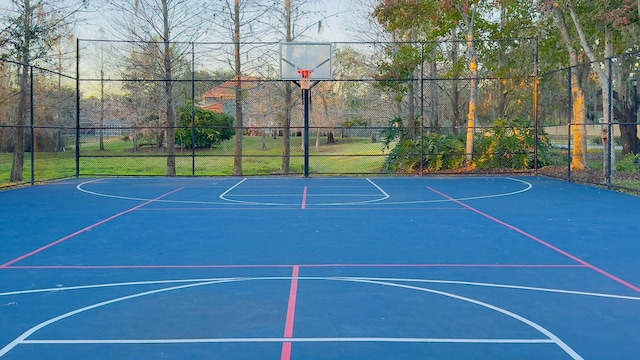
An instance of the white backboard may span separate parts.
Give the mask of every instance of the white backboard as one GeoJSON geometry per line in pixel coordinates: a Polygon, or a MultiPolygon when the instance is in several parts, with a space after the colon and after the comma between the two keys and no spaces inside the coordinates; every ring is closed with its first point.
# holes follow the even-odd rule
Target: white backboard
{"type": "Polygon", "coordinates": [[[310,80],[330,80],[332,77],[332,69],[331,65],[332,57],[332,47],[331,43],[288,42],[287,42],[280,43],[280,72],[282,80],[300,80],[301,76],[297,70],[313,70],[310,80]]]}

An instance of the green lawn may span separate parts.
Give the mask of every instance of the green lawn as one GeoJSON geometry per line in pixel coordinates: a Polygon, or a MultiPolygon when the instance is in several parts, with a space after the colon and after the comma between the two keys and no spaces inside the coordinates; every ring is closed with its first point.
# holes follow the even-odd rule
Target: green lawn
{"type": "MultiPolygon", "coordinates": [[[[163,176],[166,171],[166,151],[149,146],[143,146],[139,152],[133,152],[133,143],[119,138],[105,139],[105,151],[100,151],[97,137],[84,137],[81,144],[80,175],[87,176],[132,176],[136,175],[163,176]]],[[[349,174],[360,173],[364,174],[379,173],[386,156],[382,151],[382,143],[372,143],[369,138],[337,138],[336,144],[326,144],[326,138],[320,138],[320,151],[315,151],[315,136],[310,141],[310,172],[317,174],[349,174]]],[[[191,149],[177,149],[176,168],[177,174],[181,176],[191,176],[195,165],[195,175],[200,176],[233,175],[235,139],[224,142],[211,149],[198,149],[193,159],[191,149]]],[[[246,136],[243,141],[243,171],[245,175],[267,175],[280,173],[282,158],[282,138],[264,138],[265,150],[263,150],[263,138],[246,136]]],[[[35,154],[35,180],[41,181],[75,176],[76,170],[75,149],[71,145],[66,152],[48,153],[39,152],[35,154]]],[[[303,152],[301,148],[302,137],[292,137],[291,144],[290,172],[294,174],[303,174],[304,163],[303,152]]],[[[12,160],[12,153],[0,153],[0,185],[8,185],[12,160]]],[[[30,153],[26,153],[24,179],[29,182],[31,176],[31,166],[30,153]]]]}
{"type": "MultiPolygon", "coordinates": [[[[133,152],[133,143],[119,138],[105,139],[105,151],[99,151],[98,137],[83,137],[80,161],[80,176],[163,176],[166,172],[166,151],[149,146],[143,146],[139,152],[133,152]]],[[[337,138],[336,144],[326,144],[326,138],[320,138],[320,151],[315,151],[315,136],[310,141],[310,174],[374,174],[379,173],[388,153],[382,153],[382,143],[371,143],[370,138],[337,138]]],[[[178,176],[190,176],[194,174],[198,176],[228,176],[233,174],[235,143],[235,138],[210,149],[198,149],[193,157],[190,149],[177,149],[176,169],[178,176]]],[[[263,150],[263,138],[246,136],[243,142],[243,171],[246,176],[280,174],[282,159],[282,138],[265,138],[265,150],[263,150]]],[[[53,153],[39,152],[35,153],[35,181],[41,181],[71,177],[76,175],[75,147],[69,146],[66,151],[53,153]]],[[[290,174],[302,174],[304,170],[303,150],[301,148],[302,137],[292,137],[291,143],[290,174]]],[[[12,153],[0,153],[0,186],[10,185],[9,180],[12,161],[12,153]]],[[[640,189],[640,182],[628,176],[613,179],[615,185],[640,189]]],[[[591,169],[602,169],[601,151],[589,150],[589,165],[591,169]]],[[[555,165],[566,165],[566,152],[556,148],[552,160],[555,165]]],[[[31,153],[25,153],[24,180],[29,183],[31,177],[31,153]]]]}

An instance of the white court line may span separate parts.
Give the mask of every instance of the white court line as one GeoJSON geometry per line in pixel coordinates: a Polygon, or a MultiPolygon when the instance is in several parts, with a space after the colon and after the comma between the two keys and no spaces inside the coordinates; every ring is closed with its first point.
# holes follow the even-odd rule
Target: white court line
{"type": "Polygon", "coordinates": [[[386,202],[385,204],[397,205],[410,204],[440,203],[445,202],[465,201],[474,200],[478,200],[495,198],[511,196],[526,192],[533,188],[532,184],[526,181],[509,177],[505,177],[504,179],[524,184],[525,188],[511,192],[495,194],[468,197],[447,199],[425,200],[410,201],[396,202],[386,202]]]}
{"type": "MultiPolygon", "coordinates": [[[[339,280],[343,281],[356,280],[384,281],[401,282],[428,283],[452,285],[459,285],[532,291],[595,297],[607,298],[619,300],[623,300],[640,301],[640,297],[623,295],[578,291],[561,289],[534,287],[491,283],[473,282],[450,280],[440,280],[409,278],[389,278],[367,277],[296,277],[300,280],[339,280]]],[[[258,281],[281,280],[289,281],[294,278],[288,276],[280,277],[242,277],[220,278],[209,278],[166,280],[146,281],[111,283],[88,285],[34,289],[26,290],[19,290],[0,293],[1,296],[23,295],[40,293],[70,291],[77,290],[89,290],[93,289],[114,287],[137,286],[192,283],[217,281],[222,282],[247,281],[258,281]]]]}
{"type": "MultiPolygon", "coordinates": [[[[282,206],[289,206],[295,204],[281,203],[265,202],[247,201],[235,199],[227,197],[228,194],[243,183],[248,178],[245,178],[221,194],[219,198],[225,201],[239,204],[250,205],[282,206]]],[[[331,203],[311,204],[317,206],[354,205],[367,204],[382,201],[388,199],[390,196],[383,189],[368,178],[365,179],[378,190],[383,196],[369,200],[352,202],[338,203],[331,203]]],[[[233,195],[233,197],[253,197],[251,196],[260,197],[283,197],[300,196],[299,194],[291,195],[269,194],[246,194],[244,195],[233,195]]],[[[336,196],[345,197],[353,196],[362,197],[370,197],[373,195],[359,194],[339,194],[336,196]]],[[[323,195],[311,195],[308,197],[332,196],[325,194],[323,195]]]]}
{"type": "MultiPolygon", "coordinates": [[[[384,202],[385,205],[406,205],[436,203],[442,203],[460,201],[478,200],[503,197],[511,196],[526,192],[533,188],[532,184],[523,180],[506,177],[504,179],[525,184],[525,188],[511,192],[450,199],[417,200],[413,201],[408,201],[384,202]]],[[[203,205],[220,205],[232,203],[243,205],[270,206],[290,206],[294,204],[267,202],[256,202],[237,200],[227,198],[226,195],[249,178],[244,178],[221,194],[219,197],[223,202],[203,201],[175,200],[157,200],[156,203],[180,204],[203,205]]],[[[85,189],[85,185],[100,181],[105,179],[94,179],[77,185],[76,189],[81,192],[100,197],[126,200],[141,201],[149,201],[149,198],[143,198],[114,195],[97,192],[85,189]]],[[[390,195],[379,186],[368,178],[366,180],[379,190],[382,194],[382,197],[366,201],[333,203],[311,204],[317,206],[337,206],[360,205],[365,205],[378,202],[389,199],[390,195]]],[[[478,177],[472,179],[486,179],[478,177]]]]}
{"type": "Polygon", "coordinates": [[[68,312],[43,322],[31,328],[2,348],[0,350],[0,358],[19,345],[30,336],[45,327],[59,321],[87,311],[102,307],[111,304],[145,296],[156,294],[169,291],[178,290],[194,287],[209,285],[219,283],[230,282],[232,281],[212,281],[208,282],[183,285],[149,291],[117,298],[101,302],[68,312]]]}
{"type": "Polygon", "coordinates": [[[366,342],[389,343],[450,343],[493,344],[555,344],[551,339],[493,339],[489,338],[485,339],[459,338],[402,338],[380,337],[325,337],[323,338],[212,338],[190,339],[141,339],[137,340],[127,339],[112,339],[58,340],[50,339],[28,340],[23,341],[22,344],[67,344],[74,345],[97,344],[183,344],[206,343],[274,343],[290,342],[294,343],[345,342],[366,342]]]}
{"type": "MultiPolygon", "coordinates": [[[[47,326],[59,321],[84,312],[115,303],[164,292],[216,284],[240,281],[277,279],[287,279],[291,281],[292,277],[266,277],[264,278],[249,278],[219,279],[208,281],[176,286],[148,291],[121,297],[105,301],[74,310],[48,320],[37,325],[26,331],[0,350],[0,358],[4,355],[20,344],[24,344],[28,341],[38,341],[36,340],[27,340],[28,337],[47,326]]],[[[481,306],[500,313],[523,323],[531,327],[549,338],[553,344],[554,343],[562,349],[574,359],[583,359],[578,354],[554,334],[535,322],[502,308],[477,300],[442,291],[414,286],[394,283],[385,281],[371,280],[367,280],[360,278],[322,278],[318,277],[313,279],[355,282],[386,286],[420,291],[443,296],[481,306]]],[[[296,278],[303,281],[306,278],[296,278]]]]}
{"type": "MultiPolygon", "coordinates": [[[[97,192],[85,189],[84,186],[86,185],[104,180],[103,178],[83,182],[77,185],[76,184],[76,189],[81,192],[91,195],[106,198],[125,200],[140,201],[144,202],[152,200],[151,198],[143,198],[114,195],[97,192]]],[[[221,202],[219,203],[207,201],[196,201],[174,200],[164,200],[156,200],[153,202],[160,203],[187,204],[202,205],[216,205],[227,204],[221,202]]]]}
{"type": "Polygon", "coordinates": [[[295,204],[278,203],[262,202],[255,202],[239,200],[228,198],[225,196],[228,194],[247,180],[249,178],[244,178],[221,194],[219,196],[220,199],[227,202],[245,205],[252,205],[275,206],[290,206],[295,204]]]}
{"type": "Polygon", "coordinates": [[[528,325],[549,338],[559,347],[573,359],[578,360],[584,359],[568,345],[565,343],[556,335],[542,326],[526,318],[507,310],[491,304],[470,298],[442,291],[441,291],[413,286],[379,281],[375,281],[351,279],[349,281],[373,284],[415,290],[440,295],[470,303],[495,311],[528,325]]]}

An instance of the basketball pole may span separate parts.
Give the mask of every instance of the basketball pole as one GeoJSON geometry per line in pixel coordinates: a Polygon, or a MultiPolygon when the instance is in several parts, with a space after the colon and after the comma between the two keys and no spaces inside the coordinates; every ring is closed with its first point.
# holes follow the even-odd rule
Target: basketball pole
{"type": "Polygon", "coordinates": [[[304,139],[303,137],[304,145],[304,177],[307,178],[309,177],[309,138],[310,140],[309,131],[310,103],[311,89],[315,83],[312,86],[310,77],[314,70],[300,69],[296,71],[301,75],[299,85],[302,90],[302,95],[304,106],[304,139]]]}
{"type": "Polygon", "coordinates": [[[304,105],[304,177],[307,178],[309,177],[309,119],[310,97],[310,90],[307,86],[302,88],[302,93],[304,105]]]}

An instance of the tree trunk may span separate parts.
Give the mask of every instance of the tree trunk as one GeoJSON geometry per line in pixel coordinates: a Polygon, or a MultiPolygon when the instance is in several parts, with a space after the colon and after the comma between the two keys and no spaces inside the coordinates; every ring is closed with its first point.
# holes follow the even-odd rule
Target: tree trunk
{"type": "Polygon", "coordinates": [[[587,168],[586,155],[587,146],[586,141],[586,109],[585,94],[581,85],[579,72],[581,71],[580,62],[577,53],[573,47],[573,43],[570,37],[570,33],[566,23],[564,12],[559,7],[555,6],[553,12],[556,24],[558,27],[565,46],[569,54],[571,76],[570,77],[572,100],[571,134],[572,134],[574,147],[570,166],[572,170],[583,170],[587,168]]]}
{"type": "Polygon", "coordinates": [[[334,133],[332,130],[328,132],[327,137],[327,143],[330,144],[335,144],[336,142],[334,134],[334,133]]]}
{"type": "Polygon", "coordinates": [[[281,170],[282,174],[287,175],[290,173],[290,158],[291,140],[290,136],[291,118],[292,96],[292,89],[291,82],[285,82],[285,100],[283,132],[283,140],[282,161],[281,170]]]}
{"type": "Polygon", "coordinates": [[[243,122],[242,99],[242,77],[240,53],[240,0],[235,0],[234,15],[234,54],[236,78],[235,99],[236,110],[235,123],[235,132],[236,138],[233,175],[237,176],[242,176],[243,174],[242,158],[243,134],[243,122]]]}
{"type": "Polygon", "coordinates": [[[163,11],[164,29],[163,39],[164,45],[164,54],[165,85],[166,107],[166,117],[167,127],[166,131],[167,153],[167,165],[166,176],[176,176],[175,141],[175,132],[176,116],[174,108],[172,70],[172,51],[170,41],[170,32],[169,15],[168,0],[162,0],[163,11]]]}
{"type": "MultiPolygon", "coordinates": [[[[14,138],[13,161],[10,177],[10,182],[20,182],[24,180],[23,173],[24,166],[26,126],[27,126],[29,113],[28,111],[29,83],[29,66],[25,63],[19,67],[22,69],[19,75],[20,81],[20,88],[18,104],[18,110],[17,125],[14,138]]],[[[22,56],[23,61],[28,61],[28,53],[22,56]]],[[[31,151],[34,151],[33,144],[31,151]]]]}
{"type": "Polygon", "coordinates": [[[478,59],[475,51],[474,38],[472,30],[471,28],[467,36],[467,42],[469,57],[469,65],[471,73],[471,81],[469,105],[467,120],[466,148],[467,160],[468,165],[473,161],[473,146],[476,122],[477,120],[477,115],[476,111],[477,107],[478,75],[478,59]]]}
{"type": "MultiPolygon", "coordinates": [[[[19,70],[20,88],[18,106],[17,126],[14,139],[13,162],[10,177],[10,182],[19,182],[23,181],[26,127],[28,120],[29,113],[27,108],[29,95],[29,67],[30,57],[31,37],[32,33],[31,22],[33,15],[33,10],[30,5],[30,0],[24,0],[23,29],[24,37],[20,55],[21,63],[19,70]]],[[[33,143],[31,151],[34,151],[33,143]]]]}
{"type": "MultiPolygon", "coordinates": [[[[430,125],[433,131],[439,131],[440,126],[439,113],[439,103],[436,89],[437,89],[437,81],[430,81],[429,91],[431,100],[430,112],[431,114],[430,125]]],[[[433,61],[429,64],[430,70],[430,76],[433,80],[437,78],[437,61],[433,61]]]]}
{"type": "Polygon", "coordinates": [[[415,83],[413,79],[413,71],[412,73],[407,96],[408,104],[407,113],[408,111],[407,118],[407,126],[410,138],[415,139],[416,132],[415,125],[415,117],[416,119],[415,111],[416,113],[415,106],[415,83]]]}
{"type": "MultiPolygon", "coordinates": [[[[603,69],[600,65],[590,46],[576,12],[571,1],[568,1],[567,3],[571,17],[579,37],[581,45],[587,56],[591,62],[600,82],[602,91],[603,125],[603,131],[608,131],[611,120],[610,108],[611,104],[610,99],[611,90],[609,77],[605,71],[608,67],[610,60],[606,61],[603,69]]],[[[612,134],[606,134],[607,141],[603,144],[604,146],[603,166],[605,174],[615,171],[615,142],[612,134]]],[[[605,30],[605,59],[613,55],[613,49],[611,39],[611,30],[607,27],[605,30]]]]}
{"type": "Polygon", "coordinates": [[[587,146],[586,141],[586,106],[584,90],[582,88],[579,83],[578,74],[575,74],[572,67],[571,82],[572,104],[572,118],[571,131],[573,138],[573,149],[571,163],[570,165],[572,170],[583,170],[587,168],[586,155],[586,150],[587,146]]]}
{"type": "MultiPolygon", "coordinates": [[[[285,82],[285,99],[283,139],[282,161],[281,170],[282,174],[287,175],[290,173],[290,167],[291,141],[290,137],[291,115],[293,105],[292,94],[292,89],[291,82],[285,82]]],[[[293,39],[292,31],[291,6],[291,0],[284,0],[286,41],[290,43],[293,39]]]]}
{"type": "Polygon", "coordinates": [[[632,102],[630,103],[622,98],[619,93],[615,92],[614,91],[613,96],[619,106],[614,108],[614,117],[620,120],[619,128],[620,130],[622,146],[622,156],[630,153],[635,154],[640,153],[640,140],[638,137],[635,109],[632,102]]]}
{"type": "Polygon", "coordinates": [[[474,27],[476,12],[477,10],[473,7],[466,10],[459,5],[456,6],[465,23],[467,32],[466,37],[467,50],[469,65],[469,69],[471,73],[471,81],[468,113],[467,118],[466,151],[466,159],[467,165],[471,165],[473,158],[473,145],[477,116],[478,84],[479,83],[478,74],[478,57],[476,52],[474,34],[474,27]]]}
{"type": "MultiPolygon", "coordinates": [[[[454,135],[459,135],[460,116],[461,118],[460,109],[460,91],[459,86],[457,81],[451,81],[451,95],[452,119],[452,131],[454,135]]],[[[456,35],[455,29],[451,39],[455,39],[452,43],[451,56],[451,60],[454,65],[458,62],[459,54],[459,43],[455,41],[456,35]]],[[[455,72],[454,77],[459,77],[458,71],[455,72]]]]}

